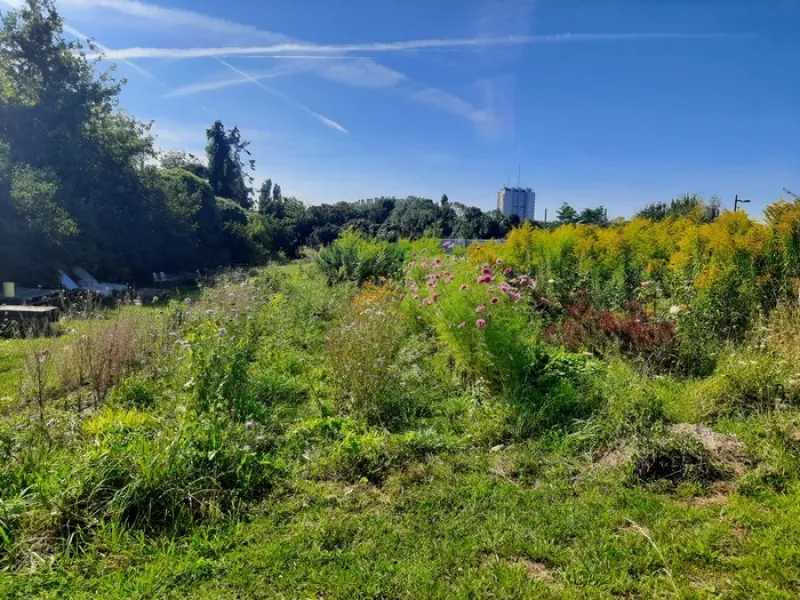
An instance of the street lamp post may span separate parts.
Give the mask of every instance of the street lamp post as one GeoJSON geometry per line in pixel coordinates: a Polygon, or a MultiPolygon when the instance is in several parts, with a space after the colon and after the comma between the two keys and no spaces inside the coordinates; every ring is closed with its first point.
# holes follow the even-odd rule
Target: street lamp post
{"type": "Polygon", "coordinates": [[[738,205],[742,203],[750,203],[751,201],[752,200],[740,199],[737,194],[735,198],[734,208],[734,212],[736,212],[738,208],[738,205]]]}

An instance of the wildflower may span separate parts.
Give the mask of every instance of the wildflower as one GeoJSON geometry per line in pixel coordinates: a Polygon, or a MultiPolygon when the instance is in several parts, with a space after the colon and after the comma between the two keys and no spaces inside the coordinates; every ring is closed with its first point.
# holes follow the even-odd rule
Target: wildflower
{"type": "Polygon", "coordinates": [[[480,305],[475,308],[475,312],[477,313],[481,313],[485,310],[485,306],[481,305],[480,305]]]}
{"type": "Polygon", "coordinates": [[[227,329],[225,328],[220,328],[217,335],[221,337],[227,333],[227,329]]]}
{"type": "Polygon", "coordinates": [[[427,267],[428,263],[426,258],[422,258],[424,259],[421,262],[421,266],[426,267],[427,267]]]}
{"type": "Polygon", "coordinates": [[[419,295],[417,294],[416,293],[413,297],[414,300],[419,300],[419,295]]]}
{"type": "Polygon", "coordinates": [[[235,296],[235,294],[231,292],[231,293],[228,294],[229,299],[230,298],[234,298],[235,296]]]}
{"type": "Polygon", "coordinates": [[[487,267],[484,267],[482,270],[482,274],[485,275],[489,275],[491,274],[491,270],[487,267]]]}
{"type": "Polygon", "coordinates": [[[468,288],[467,284],[462,284],[459,289],[462,291],[466,291],[468,288]]]}
{"type": "Polygon", "coordinates": [[[189,297],[188,297],[184,299],[184,304],[189,305],[193,304],[192,303],[192,299],[189,297]]]}
{"type": "Polygon", "coordinates": [[[671,315],[676,315],[680,313],[681,311],[681,307],[677,305],[672,305],[669,311],[671,315]]]}
{"type": "Polygon", "coordinates": [[[497,258],[496,260],[496,264],[500,265],[503,264],[503,259],[501,258],[497,258]]]}
{"type": "Polygon", "coordinates": [[[254,424],[253,421],[248,420],[245,424],[245,427],[248,429],[252,429],[254,428],[254,424]]]}
{"type": "Polygon", "coordinates": [[[492,297],[490,301],[491,304],[496,304],[499,302],[499,298],[497,297],[492,297]]]}
{"type": "Polygon", "coordinates": [[[438,294],[433,294],[431,297],[432,302],[436,302],[438,299],[438,294]]]}
{"type": "Polygon", "coordinates": [[[486,318],[487,320],[491,320],[492,319],[492,315],[491,313],[487,313],[486,318]]]}
{"type": "Polygon", "coordinates": [[[421,251],[422,254],[426,254],[427,252],[427,248],[423,248],[421,251]]]}
{"type": "Polygon", "coordinates": [[[510,267],[506,267],[503,271],[503,274],[507,276],[508,275],[512,272],[512,269],[510,267]]]}
{"type": "Polygon", "coordinates": [[[487,323],[484,319],[478,319],[476,322],[476,324],[477,328],[481,329],[486,327],[487,323]]]}
{"type": "Polygon", "coordinates": [[[518,293],[513,296],[515,302],[519,302],[521,299],[522,298],[520,294],[518,293]]]}
{"type": "Polygon", "coordinates": [[[255,438],[257,442],[263,442],[265,438],[264,435],[260,434],[255,438]]]}
{"type": "Polygon", "coordinates": [[[409,267],[407,268],[413,268],[415,267],[415,263],[414,261],[410,261],[407,266],[409,267]]]}
{"type": "Polygon", "coordinates": [[[434,261],[434,264],[437,265],[441,265],[442,262],[440,258],[437,257],[434,261]]]}
{"type": "Polygon", "coordinates": [[[456,326],[452,323],[447,326],[451,329],[455,327],[456,326]]]}
{"type": "Polygon", "coordinates": [[[458,328],[464,328],[466,326],[466,322],[461,322],[458,326],[458,328]]]}
{"type": "Polygon", "coordinates": [[[423,304],[426,305],[430,305],[432,302],[430,298],[426,298],[423,300],[423,304]]]}
{"type": "Polygon", "coordinates": [[[191,349],[191,344],[187,343],[183,344],[183,348],[186,352],[187,351],[191,349]]]}
{"type": "Polygon", "coordinates": [[[417,319],[420,323],[423,319],[421,318],[423,317],[418,315],[417,318],[417,319]]]}
{"type": "Polygon", "coordinates": [[[448,278],[449,281],[453,281],[455,280],[455,276],[454,275],[450,275],[448,278]]]}
{"type": "Polygon", "coordinates": [[[641,287],[643,288],[647,288],[650,286],[650,282],[648,281],[645,281],[641,282],[641,287]]]}

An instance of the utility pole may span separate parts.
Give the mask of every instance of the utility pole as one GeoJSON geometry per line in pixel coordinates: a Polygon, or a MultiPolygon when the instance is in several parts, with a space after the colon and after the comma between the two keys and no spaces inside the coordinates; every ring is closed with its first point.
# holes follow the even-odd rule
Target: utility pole
{"type": "Polygon", "coordinates": [[[735,196],[734,211],[735,213],[738,209],[738,205],[744,203],[750,203],[751,201],[752,200],[739,199],[738,194],[735,196]]]}
{"type": "Polygon", "coordinates": [[[545,207],[544,218],[544,224],[546,227],[547,223],[548,209],[546,208],[545,207]]]}

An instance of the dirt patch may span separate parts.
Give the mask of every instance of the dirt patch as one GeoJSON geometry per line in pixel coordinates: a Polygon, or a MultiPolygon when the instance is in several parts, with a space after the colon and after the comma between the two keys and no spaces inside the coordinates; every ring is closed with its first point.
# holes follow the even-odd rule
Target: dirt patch
{"type": "Polygon", "coordinates": [[[734,475],[741,475],[745,472],[750,461],[744,443],[734,436],[715,432],[708,428],[693,424],[684,423],[673,425],[669,430],[674,435],[683,435],[691,437],[701,444],[710,454],[713,459],[731,471],[734,475]]]}
{"type": "Polygon", "coordinates": [[[592,464],[592,470],[603,472],[621,467],[630,463],[634,453],[632,445],[628,445],[620,446],[613,449],[604,454],[592,464]]]}

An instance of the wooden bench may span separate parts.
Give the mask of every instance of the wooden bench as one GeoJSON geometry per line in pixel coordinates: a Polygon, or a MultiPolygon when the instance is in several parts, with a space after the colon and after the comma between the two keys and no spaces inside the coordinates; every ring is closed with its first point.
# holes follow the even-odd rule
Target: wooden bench
{"type": "Polygon", "coordinates": [[[4,335],[45,335],[49,332],[50,324],[58,320],[59,311],[56,307],[48,306],[6,305],[0,305],[0,333],[4,335]]]}

